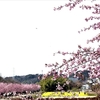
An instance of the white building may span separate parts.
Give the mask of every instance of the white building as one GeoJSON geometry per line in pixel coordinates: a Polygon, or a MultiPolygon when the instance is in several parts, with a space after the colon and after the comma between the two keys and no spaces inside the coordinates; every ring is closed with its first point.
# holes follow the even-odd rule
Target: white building
{"type": "Polygon", "coordinates": [[[89,84],[85,84],[84,86],[83,84],[81,90],[83,91],[90,90],[90,88],[89,84]]]}

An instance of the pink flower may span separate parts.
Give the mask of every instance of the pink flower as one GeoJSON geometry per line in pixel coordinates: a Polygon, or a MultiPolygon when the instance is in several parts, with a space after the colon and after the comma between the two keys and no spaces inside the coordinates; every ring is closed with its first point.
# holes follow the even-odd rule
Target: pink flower
{"type": "Polygon", "coordinates": [[[100,54],[100,46],[97,50],[97,53],[100,54]]]}

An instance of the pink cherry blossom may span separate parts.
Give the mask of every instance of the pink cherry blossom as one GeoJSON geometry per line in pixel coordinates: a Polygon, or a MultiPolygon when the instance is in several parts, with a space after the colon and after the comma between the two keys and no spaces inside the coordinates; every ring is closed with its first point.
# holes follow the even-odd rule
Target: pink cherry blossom
{"type": "MultiPolygon", "coordinates": [[[[56,64],[44,64],[47,66],[52,68],[53,67],[55,68],[50,72],[55,73],[57,71],[61,73],[65,72],[66,77],[67,77],[71,74],[73,73],[75,74],[78,70],[79,69],[84,69],[82,70],[86,69],[90,71],[89,76],[90,74],[90,78],[93,78],[100,77],[100,46],[99,46],[96,48],[95,49],[91,47],[84,47],[80,45],[79,44],[76,52],[71,52],[73,53],[69,52],[65,51],[65,53],[63,50],[63,52],[59,50],[57,53],[53,53],[56,55],[56,54],[60,54],[64,56],[70,55],[72,57],[68,59],[70,60],[64,59],[62,60],[62,64],[59,64],[57,61],[56,64]],[[62,69],[63,67],[63,71],[59,71],[62,69]]],[[[82,29],[79,29],[81,30],[77,32],[79,33],[83,33],[81,32],[87,31],[91,29],[92,29],[96,30],[94,31],[95,33],[97,29],[100,29],[100,21],[99,23],[100,17],[96,16],[99,14],[100,14],[100,4],[95,3],[94,5],[90,5],[86,5],[86,2],[85,5],[81,5],[80,7],[80,4],[85,0],[76,0],[73,2],[69,1],[69,2],[63,5],[57,6],[59,7],[54,7],[54,11],[60,10],[64,8],[64,7],[69,8],[70,11],[74,9],[75,9],[75,7],[79,5],[79,9],[80,9],[84,10],[83,9],[87,11],[88,10],[90,11],[92,15],[90,16],[86,16],[88,17],[84,18],[87,23],[90,21],[95,20],[96,20],[96,22],[87,27],[86,27],[82,29]]],[[[91,39],[88,39],[87,41],[88,45],[90,42],[93,43],[97,41],[98,42],[100,42],[100,33],[99,33],[91,39]]],[[[83,73],[77,73],[78,74],[74,77],[78,76],[76,77],[83,77],[82,74],[83,73]]],[[[92,4],[92,2],[90,3],[92,4]]]]}

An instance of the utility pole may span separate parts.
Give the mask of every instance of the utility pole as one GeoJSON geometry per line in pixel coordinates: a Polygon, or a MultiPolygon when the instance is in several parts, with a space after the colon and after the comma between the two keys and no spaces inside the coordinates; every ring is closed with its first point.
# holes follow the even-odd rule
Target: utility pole
{"type": "Polygon", "coordinates": [[[15,75],[15,70],[13,66],[13,80],[15,75]]]}
{"type": "Polygon", "coordinates": [[[1,73],[0,72],[0,77],[2,77],[1,73]]]}
{"type": "Polygon", "coordinates": [[[43,69],[42,71],[42,76],[43,74],[43,69]]]}

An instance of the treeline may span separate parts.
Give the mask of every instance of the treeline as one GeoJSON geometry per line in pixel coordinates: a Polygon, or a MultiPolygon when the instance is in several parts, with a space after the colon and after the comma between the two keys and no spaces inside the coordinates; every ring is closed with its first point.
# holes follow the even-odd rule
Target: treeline
{"type": "Polygon", "coordinates": [[[0,84],[1,82],[6,83],[19,83],[16,81],[12,78],[8,77],[4,78],[0,76],[0,84]]]}
{"type": "Polygon", "coordinates": [[[39,91],[40,89],[40,85],[34,84],[25,84],[11,83],[2,83],[4,82],[0,83],[0,95],[2,93],[15,92],[20,92],[21,93],[25,91],[32,92],[39,91]]]}
{"type": "Polygon", "coordinates": [[[6,77],[5,79],[10,81],[11,80],[15,81],[14,82],[26,84],[34,84],[40,82],[40,79],[37,78],[40,76],[42,76],[42,74],[27,74],[29,75],[18,76],[10,77],[6,77]]]}
{"type": "MultiPolygon", "coordinates": [[[[30,84],[34,84],[40,82],[41,76],[42,78],[42,74],[27,74],[29,75],[18,76],[10,77],[6,77],[4,78],[0,76],[0,82],[11,83],[17,83],[30,84]],[[40,78],[40,79],[38,78],[39,76],[40,78]]],[[[88,79],[89,75],[88,76],[88,71],[86,70],[81,73],[85,76],[85,79],[88,79]]],[[[74,77],[73,79],[74,75],[75,74],[70,75],[69,79],[72,79],[70,80],[75,81],[75,79],[74,77]]]]}

